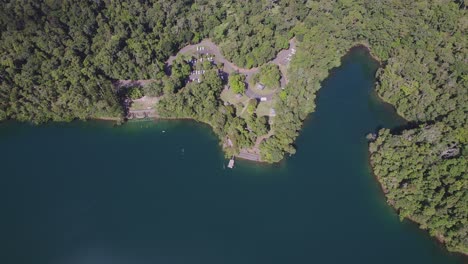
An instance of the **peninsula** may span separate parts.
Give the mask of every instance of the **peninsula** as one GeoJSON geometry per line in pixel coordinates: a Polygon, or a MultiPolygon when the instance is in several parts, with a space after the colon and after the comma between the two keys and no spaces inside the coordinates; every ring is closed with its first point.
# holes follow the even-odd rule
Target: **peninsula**
{"type": "Polygon", "coordinates": [[[271,128],[276,115],[275,104],[288,82],[287,69],[296,51],[296,42],[294,38],[289,41],[288,48],[280,51],[276,57],[262,66],[248,69],[239,67],[225,58],[217,45],[208,39],[196,44],[186,46],[166,61],[165,68],[166,76],[160,80],[120,80],[116,82],[118,93],[129,96],[123,100],[127,119],[156,117],[161,118],[189,118],[210,124],[222,140],[222,144],[227,156],[235,156],[254,161],[263,161],[260,151],[260,147],[263,141],[273,136],[274,132],[271,128]],[[232,123],[237,125],[232,126],[227,130],[221,128],[232,123]],[[198,105],[206,105],[207,107],[195,109],[198,105]],[[196,98],[200,100],[189,102],[190,98],[196,98]],[[155,95],[149,96],[143,93],[155,95]]]}

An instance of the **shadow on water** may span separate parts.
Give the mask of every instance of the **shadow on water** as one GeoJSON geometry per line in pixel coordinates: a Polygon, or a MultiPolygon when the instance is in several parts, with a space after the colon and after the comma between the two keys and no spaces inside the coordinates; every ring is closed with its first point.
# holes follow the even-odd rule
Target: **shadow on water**
{"type": "Polygon", "coordinates": [[[106,263],[129,264],[166,263],[251,264],[318,263],[451,264],[463,262],[460,258],[448,253],[424,232],[411,223],[401,222],[386,202],[370,172],[365,135],[379,127],[393,128],[403,124],[399,118],[376,98],[373,89],[376,65],[363,49],[356,49],[343,59],[342,66],[332,71],[331,76],[325,81],[317,99],[317,110],[307,121],[297,141],[298,152],[284,162],[270,166],[238,161],[234,170],[228,170],[217,139],[207,126],[185,121],[160,121],[156,123],[130,123],[117,127],[100,122],[43,125],[36,127],[12,122],[0,125],[0,158],[2,166],[0,181],[0,197],[2,212],[0,220],[0,262],[11,264],[83,264],[106,263]]]}

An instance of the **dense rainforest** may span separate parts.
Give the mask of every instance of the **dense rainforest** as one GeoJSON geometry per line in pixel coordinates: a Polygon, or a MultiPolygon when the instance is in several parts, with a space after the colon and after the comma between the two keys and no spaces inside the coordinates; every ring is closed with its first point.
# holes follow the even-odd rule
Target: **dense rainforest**
{"type": "Polygon", "coordinates": [[[122,111],[114,90],[113,81],[121,79],[153,79],[163,76],[164,61],[182,45],[206,36],[213,27],[218,24],[222,15],[216,6],[220,2],[208,3],[199,7],[191,1],[74,1],[67,0],[49,1],[28,0],[24,1],[8,1],[2,0],[0,4],[0,119],[10,118],[35,121],[84,119],[94,117],[122,115],[122,111]],[[196,11],[203,7],[203,12],[196,11]]]}
{"type": "MultiPolygon", "coordinates": [[[[398,113],[409,121],[410,126],[396,131],[382,130],[378,132],[376,140],[370,144],[371,159],[375,173],[381,183],[389,202],[396,208],[402,218],[410,218],[446,244],[448,249],[468,254],[468,208],[467,152],[468,126],[467,122],[468,58],[468,20],[465,1],[441,0],[406,1],[402,0],[265,0],[258,1],[186,0],[175,1],[155,0],[123,1],[99,0],[93,1],[49,0],[0,0],[0,120],[11,119],[36,122],[59,121],[105,117],[123,117],[123,109],[114,85],[115,81],[125,79],[137,80],[150,79],[155,80],[142,91],[148,95],[164,95],[158,107],[161,117],[192,118],[210,124],[222,141],[228,135],[236,144],[238,150],[252,145],[258,136],[274,131],[260,146],[262,159],[268,162],[280,161],[286,153],[294,153],[293,143],[305,119],[315,108],[315,95],[331,69],[340,65],[340,59],[355,45],[365,45],[382,64],[378,72],[376,90],[382,99],[394,105],[398,113]],[[252,113],[246,118],[239,118],[234,108],[219,103],[220,92],[225,83],[212,69],[206,74],[204,82],[185,85],[189,70],[182,60],[173,64],[171,76],[165,72],[165,61],[186,44],[195,43],[208,37],[218,44],[227,58],[243,68],[257,67],[274,58],[278,51],[288,46],[288,40],[294,36],[297,41],[297,53],[288,68],[289,83],[276,99],[276,116],[272,122],[253,113],[249,104],[247,111],[252,113]]],[[[276,76],[275,69],[264,69],[264,75],[276,76]]]]}

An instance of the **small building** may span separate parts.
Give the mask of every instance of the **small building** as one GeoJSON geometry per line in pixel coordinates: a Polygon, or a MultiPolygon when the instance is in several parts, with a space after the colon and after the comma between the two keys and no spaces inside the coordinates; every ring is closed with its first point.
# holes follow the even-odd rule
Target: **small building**
{"type": "Polygon", "coordinates": [[[260,90],[263,90],[265,87],[266,86],[261,83],[257,83],[256,88],[260,90]]]}
{"type": "Polygon", "coordinates": [[[260,101],[263,102],[267,101],[267,97],[262,97],[261,96],[260,101]]]}

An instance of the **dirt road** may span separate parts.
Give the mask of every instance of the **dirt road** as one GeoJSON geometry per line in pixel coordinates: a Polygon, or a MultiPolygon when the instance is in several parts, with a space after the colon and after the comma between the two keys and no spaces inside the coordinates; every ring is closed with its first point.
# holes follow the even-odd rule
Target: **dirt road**
{"type": "MultiPolygon", "coordinates": [[[[265,97],[267,101],[272,100],[275,93],[268,95],[261,95],[257,94],[249,88],[249,84],[252,77],[259,71],[258,67],[248,69],[239,67],[225,58],[217,45],[209,39],[206,39],[197,44],[187,46],[183,48],[175,55],[170,57],[167,61],[167,65],[171,65],[177,56],[181,54],[209,54],[214,55],[215,62],[224,64],[224,72],[230,74],[234,72],[238,72],[244,74],[246,77],[247,90],[246,95],[251,98],[261,99],[261,97],[265,97]],[[199,51],[199,47],[203,47],[203,49],[199,51]]],[[[287,76],[287,66],[293,54],[295,53],[296,45],[295,39],[294,38],[289,41],[289,48],[286,50],[281,50],[273,60],[267,63],[277,64],[281,72],[281,87],[284,87],[288,83],[287,76]]]]}
{"type": "MultiPolygon", "coordinates": [[[[170,57],[166,62],[169,67],[178,55],[183,54],[209,54],[214,55],[214,59],[216,63],[222,63],[224,66],[223,71],[229,74],[234,72],[238,72],[245,75],[246,79],[245,81],[247,86],[246,95],[251,98],[259,99],[263,97],[269,102],[277,92],[267,95],[260,95],[254,92],[249,86],[251,78],[259,71],[258,67],[251,68],[249,69],[240,67],[231,62],[224,57],[219,47],[209,39],[206,39],[197,44],[185,46],[175,55],[170,57]],[[199,47],[203,47],[203,49],[199,51],[199,47]]],[[[287,75],[287,66],[295,52],[296,46],[296,42],[293,37],[289,42],[289,48],[285,50],[281,50],[273,60],[267,63],[277,64],[281,72],[281,87],[285,87],[288,82],[287,75]]],[[[116,88],[117,87],[143,86],[155,81],[154,79],[149,79],[147,80],[120,80],[115,83],[116,88]]]]}

